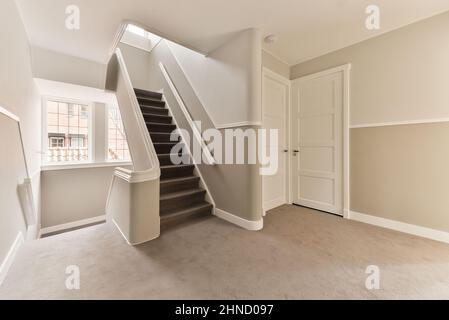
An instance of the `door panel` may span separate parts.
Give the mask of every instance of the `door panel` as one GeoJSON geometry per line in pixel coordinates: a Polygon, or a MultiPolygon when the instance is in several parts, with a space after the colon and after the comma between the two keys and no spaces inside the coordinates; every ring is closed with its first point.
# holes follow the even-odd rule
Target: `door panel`
{"type": "Polygon", "coordinates": [[[288,123],[287,116],[289,101],[289,93],[290,89],[287,80],[280,79],[264,71],[263,84],[263,127],[266,129],[278,129],[279,140],[276,142],[268,141],[267,148],[272,155],[276,151],[279,157],[278,166],[278,170],[276,174],[271,176],[265,176],[262,178],[263,188],[263,210],[267,211],[283,204],[287,203],[287,195],[288,191],[287,180],[287,154],[283,152],[288,147],[287,133],[288,123]]]}
{"type": "Polygon", "coordinates": [[[337,214],[342,214],[342,145],[343,139],[342,135],[343,77],[341,71],[319,77],[309,77],[295,80],[292,84],[292,149],[298,151],[292,154],[292,185],[293,203],[337,214]]]}

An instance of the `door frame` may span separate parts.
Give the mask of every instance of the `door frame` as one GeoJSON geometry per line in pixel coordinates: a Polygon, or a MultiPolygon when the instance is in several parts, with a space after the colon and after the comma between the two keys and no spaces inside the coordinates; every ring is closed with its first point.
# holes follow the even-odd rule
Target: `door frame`
{"type": "MultiPolygon", "coordinates": [[[[343,157],[343,170],[342,174],[343,186],[343,217],[349,220],[350,204],[350,130],[350,72],[352,65],[350,63],[342,65],[290,80],[301,82],[310,80],[337,73],[341,73],[343,77],[343,105],[342,109],[343,117],[343,125],[342,129],[343,141],[342,151],[343,157]]],[[[292,180],[290,175],[291,171],[291,160],[289,160],[290,165],[289,168],[289,190],[292,190],[292,180]]],[[[291,142],[292,132],[292,127],[289,123],[289,143],[291,142]]],[[[292,109],[293,105],[290,103],[289,119],[291,120],[292,109]]],[[[292,92],[290,88],[290,101],[292,101],[292,92]]],[[[292,202],[292,198],[290,193],[289,201],[290,205],[292,202]]]]}
{"type": "MultiPolygon", "coordinates": [[[[286,160],[284,176],[285,186],[285,198],[287,204],[292,204],[291,197],[291,157],[290,159],[291,141],[290,119],[291,111],[291,80],[263,66],[262,71],[262,96],[261,111],[262,129],[264,126],[263,120],[264,114],[264,104],[263,97],[265,85],[265,78],[268,77],[283,84],[287,86],[287,103],[285,111],[285,138],[287,142],[286,148],[288,149],[286,160]]],[[[262,206],[263,216],[267,215],[264,206],[264,199],[263,195],[264,189],[263,177],[262,180],[262,206]]]]}

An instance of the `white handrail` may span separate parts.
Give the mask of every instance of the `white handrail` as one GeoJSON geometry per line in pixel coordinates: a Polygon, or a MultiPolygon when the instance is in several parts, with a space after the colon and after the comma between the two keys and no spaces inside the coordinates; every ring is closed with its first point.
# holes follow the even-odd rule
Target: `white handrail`
{"type": "Polygon", "coordinates": [[[37,222],[37,211],[35,207],[34,198],[34,194],[32,188],[32,180],[30,174],[28,163],[26,156],[20,119],[19,117],[8,110],[0,106],[0,114],[4,115],[17,123],[18,132],[19,136],[24,163],[26,177],[21,185],[19,185],[19,192],[21,204],[23,209],[26,221],[27,228],[36,224],[37,222]]]}
{"type": "Polygon", "coordinates": [[[165,67],[162,62],[159,62],[159,66],[163,75],[169,86],[180,108],[188,122],[190,126],[194,136],[197,141],[201,146],[202,150],[206,157],[208,165],[215,165],[216,163],[214,158],[202,137],[202,135],[195,124],[190,113],[186,107],[181,97],[167,71],[165,67]]]}
{"type": "Polygon", "coordinates": [[[125,133],[128,138],[129,147],[134,169],[134,174],[141,176],[140,181],[145,180],[153,180],[159,178],[160,174],[160,170],[159,161],[150,136],[137,99],[123,56],[119,48],[117,48],[115,53],[118,65],[117,90],[116,95],[119,103],[118,104],[122,117],[125,133]],[[127,94],[123,91],[124,88],[127,94]]]}

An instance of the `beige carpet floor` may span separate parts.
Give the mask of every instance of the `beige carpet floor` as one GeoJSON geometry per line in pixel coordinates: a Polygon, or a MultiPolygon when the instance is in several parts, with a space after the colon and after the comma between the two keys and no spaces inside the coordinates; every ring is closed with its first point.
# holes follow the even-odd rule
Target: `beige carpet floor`
{"type": "Polygon", "coordinates": [[[356,299],[401,298],[410,299],[449,298],[449,245],[342,219],[328,214],[293,206],[284,206],[270,212],[265,219],[265,229],[259,232],[248,232],[215,217],[209,217],[166,230],[159,239],[137,247],[128,246],[114,227],[109,224],[95,226],[27,243],[22,247],[0,291],[0,298],[23,299],[208,299],[356,299]],[[69,291],[65,287],[67,265],[79,265],[81,282],[80,290],[69,291]],[[380,269],[380,290],[367,290],[365,286],[367,265],[377,265],[380,269]]]}

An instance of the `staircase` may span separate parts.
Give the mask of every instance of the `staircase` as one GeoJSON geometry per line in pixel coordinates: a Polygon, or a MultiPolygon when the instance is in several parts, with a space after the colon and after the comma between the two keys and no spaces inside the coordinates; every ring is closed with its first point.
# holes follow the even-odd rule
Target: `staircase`
{"type": "Polygon", "coordinates": [[[200,188],[199,184],[200,178],[194,175],[194,170],[195,166],[192,164],[185,164],[175,165],[171,163],[170,154],[173,146],[180,142],[180,136],[177,141],[170,141],[171,132],[177,128],[165,105],[161,93],[147,91],[139,89],[134,89],[144,118],[159,160],[161,173],[160,182],[160,211],[161,225],[175,222],[180,222],[188,218],[211,214],[212,205],[205,201],[206,190],[200,188]]]}

